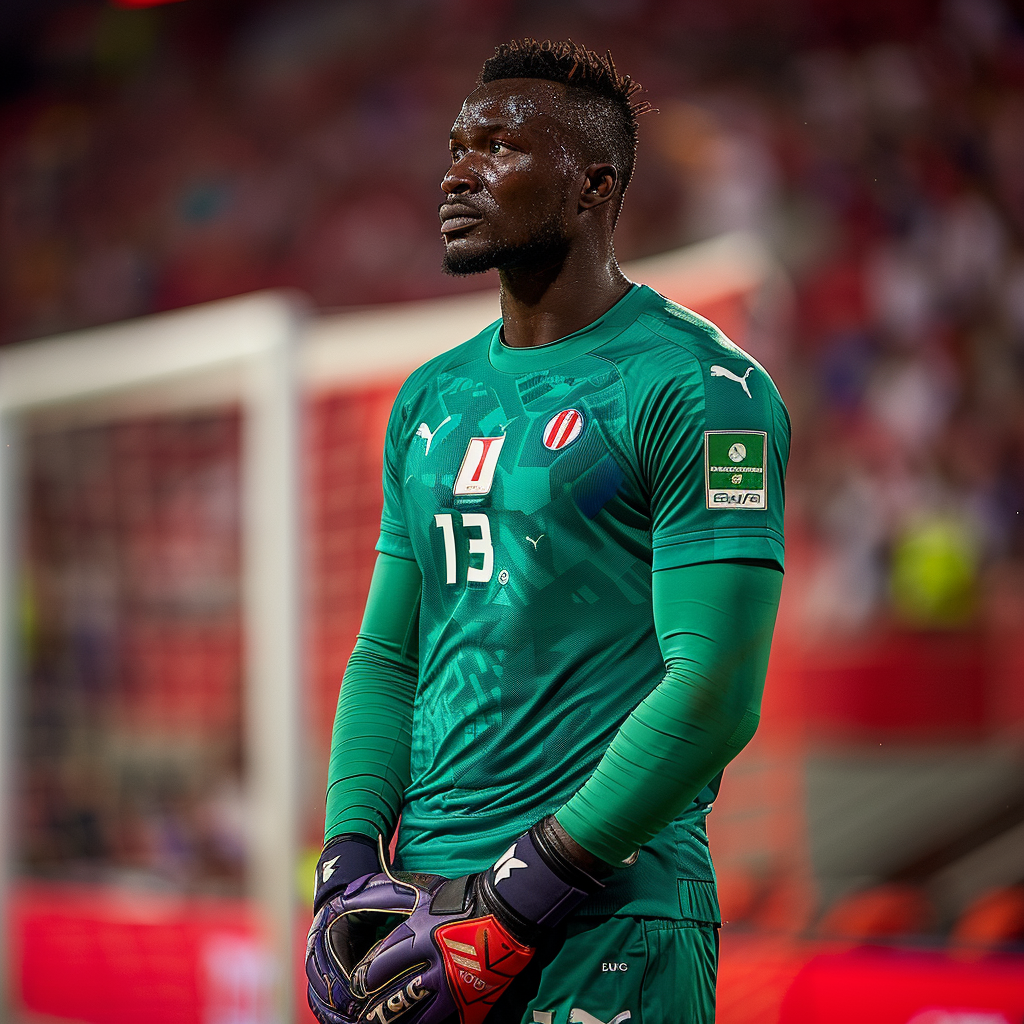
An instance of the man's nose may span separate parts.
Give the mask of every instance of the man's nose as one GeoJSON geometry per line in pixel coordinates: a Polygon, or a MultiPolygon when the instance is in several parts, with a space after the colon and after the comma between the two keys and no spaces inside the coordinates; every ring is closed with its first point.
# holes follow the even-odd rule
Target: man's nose
{"type": "Polygon", "coordinates": [[[442,190],[445,194],[454,196],[473,193],[479,189],[479,182],[475,175],[464,165],[464,161],[459,161],[450,168],[442,180],[441,185],[442,190]]]}

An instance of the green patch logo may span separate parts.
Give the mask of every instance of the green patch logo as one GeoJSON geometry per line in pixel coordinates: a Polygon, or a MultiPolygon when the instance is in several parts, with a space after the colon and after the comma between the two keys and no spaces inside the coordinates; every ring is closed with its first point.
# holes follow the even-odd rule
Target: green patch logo
{"type": "Polygon", "coordinates": [[[758,431],[706,431],[704,435],[706,498],[708,509],[745,509],[764,510],[767,504],[766,460],[767,446],[767,433],[758,431]]]}

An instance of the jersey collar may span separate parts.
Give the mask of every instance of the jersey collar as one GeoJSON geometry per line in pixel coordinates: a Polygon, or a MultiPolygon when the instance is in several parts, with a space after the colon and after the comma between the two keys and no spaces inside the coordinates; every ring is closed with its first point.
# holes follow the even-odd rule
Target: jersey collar
{"type": "Polygon", "coordinates": [[[495,324],[489,343],[488,356],[492,366],[501,371],[513,373],[527,372],[552,368],[606,343],[635,321],[642,309],[646,295],[651,291],[645,286],[633,284],[628,292],[603,315],[579,331],[546,345],[529,348],[514,348],[504,345],[501,339],[501,320],[495,324]]]}

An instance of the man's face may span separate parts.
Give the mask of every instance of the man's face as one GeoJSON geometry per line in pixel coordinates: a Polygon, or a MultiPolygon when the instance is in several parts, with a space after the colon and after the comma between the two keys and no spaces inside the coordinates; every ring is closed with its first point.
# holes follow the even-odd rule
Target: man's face
{"type": "Polygon", "coordinates": [[[574,195],[581,166],[578,144],[567,126],[573,122],[563,86],[542,80],[510,79],[485,84],[468,96],[451,132],[452,165],[440,185],[446,196],[440,208],[441,232],[445,243],[444,270],[453,275],[555,262],[565,255],[579,198],[574,195]]]}

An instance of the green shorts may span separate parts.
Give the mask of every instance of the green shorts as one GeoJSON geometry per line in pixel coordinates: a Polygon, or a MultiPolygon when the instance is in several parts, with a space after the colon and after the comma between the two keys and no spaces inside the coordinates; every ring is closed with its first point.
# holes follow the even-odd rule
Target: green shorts
{"type": "Polygon", "coordinates": [[[484,1024],[626,1024],[713,1024],[715,1015],[715,991],[718,955],[718,929],[715,925],[689,921],[619,917],[608,918],[579,916],[571,918],[545,944],[541,944],[526,970],[516,978],[488,1016],[484,1024]]]}

